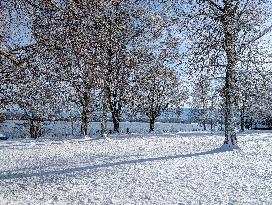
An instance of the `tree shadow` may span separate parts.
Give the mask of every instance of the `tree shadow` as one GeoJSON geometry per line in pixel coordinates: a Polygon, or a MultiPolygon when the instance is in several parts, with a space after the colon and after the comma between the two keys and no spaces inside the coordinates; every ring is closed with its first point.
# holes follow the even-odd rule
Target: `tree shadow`
{"type": "Polygon", "coordinates": [[[1,144],[0,149],[8,148],[10,147],[6,145],[2,145],[1,144]]]}
{"type": "Polygon", "coordinates": [[[100,168],[107,168],[117,166],[127,165],[134,164],[138,164],[152,162],[168,160],[183,158],[186,158],[195,157],[214,154],[238,150],[237,148],[231,148],[224,146],[211,150],[197,153],[180,155],[166,156],[152,158],[138,159],[130,160],[115,162],[110,163],[112,162],[102,164],[85,166],[79,167],[66,168],[61,170],[55,170],[43,171],[35,173],[21,173],[5,174],[1,174],[0,176],[0,180],[20,179],[21,178],[40,177],[52,175],[60,175],[72,173],[82,171],[99,169],[100,168]]]}
{"type": "Polygon", "coordinates": [[[102,140],[105,138],[97,137],[95,138],[86,138],[88,139],[80,138],[64,139],[44,138],[46,139],[30,139],[22,141],[2,141],[5,143],[1,144],[0,145],[0,150],[5,148],[6,149],[14,149],[18,148],[29,149],[35,149],[42,148],[42,146],[51,145],[61,145],[64,143],[77,144],[81,144],[98,140],[102,140]],[[28,147],[28,145],[31,145],[31,147],[28,147]]]}

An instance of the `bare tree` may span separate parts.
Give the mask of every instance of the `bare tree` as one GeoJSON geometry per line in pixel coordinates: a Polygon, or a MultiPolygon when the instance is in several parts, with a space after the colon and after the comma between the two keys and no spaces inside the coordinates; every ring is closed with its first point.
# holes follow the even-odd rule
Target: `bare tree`
{"type": "Polygon", "coordinates": [[[43,10],[37,13],[33,23],[34,35],[37,42],[40,47],[40,52],[44,52],[44,59],[46,59],[48,64],[56,64],[51,68],[52,78],[53,80],[61,82],[66,82],[68,86],[73,89],[74,99],[76,99],[81,108],[82,127],[82,136],[88,136],[88,126],[90,119],[90,114],[93,108],[93,103],[94,93],[98,83],[98,73],[101,68],[99,64],[101,56],[98,48],[101,38],[101,33],[99,33],[101,26],[100,16],[102,15],[100,2],[86,1],[81,2],[66,2],[65,6],[57,9],[53,8],[43,10]]]}
{"type": "Polygon", "coordinates": [[[237,142],[235,127],[235,114],[236,110],[234,93],[235,91],[235,75],[240,72],[237,66],[241,60],[245,50],[248,46],[260,41],[263,36],[271,30],[272,26],[265,27],[265,18],[267,18],[267,10],[264,9],[265,6],[269,6],[269,2],[248,0],[243,1],[237,0],[211,1],[202,0],[198,1],[188,1],[186,9],[181,8],[181,15],[186,24],[183,24],[188,31],[191,48],[190,50],[193,57],[190,62],[194,70],[205,70],[215,78],[220,78],[224,80],[225,120],[225,139],[224,144],[231,146],[235,146],[237,142]]]}
{"type": "Polygon", "coordinates": [[[150,68],[143,73],[141,73],[142,78],[138,81],[137,94],[136,95],[139,108],[139,111],[143,112],[148,116],[149,120],[150,127],[149,132],[153,132],[155,129],[155,122],[156,118],[160,116],[166,110],[171,107],[180,107],[185,101],[187,97],[186,90],[181,83],[181,82],[177,73],[171,69],[164,67],[155,64],[155,66],[150,68]]]}
{"type": "Polygon", "coordinates": [[[114,126],[114,132],[119,132],[120,125],[121,113],[126,102],[127,93],[129,72],[128,65],[126,64],[128,57],[129,53],[127,48],[131,37],[132,26],[131,28],[130,23],[130,15],[127,9],[127,5],[125,1],[123,2],[112,2],[109,8],[105,8],[108,14],[105,18],[104,24],[105,30],[103,31],[105,34],[105,38],[103,42],[103,47],[105,50],[105,60],[108,64],[105,66],[106,72],[104,75],[105,95],[107,95],[109,100],[108,101],[114,126]]]}

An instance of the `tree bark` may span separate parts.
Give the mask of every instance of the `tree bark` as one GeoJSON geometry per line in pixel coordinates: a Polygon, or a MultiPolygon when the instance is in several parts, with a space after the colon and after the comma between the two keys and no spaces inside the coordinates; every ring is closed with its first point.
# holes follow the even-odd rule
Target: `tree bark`
{"type": "MultiPolygon", "coordinates": [[[[226,87],[225,106],[225,139],[224,144],[232,145],[236,145],[237,143],[235,127],[234,109],[234,108],[232,100],[231,91],[229,87],[226,87]]],[[[228,82],[225,84],[228,85],[228,82]]]]}
{"type": "Polygon", "coordinates": [[[73,137],[74,135],[74,119],[72,118],[70,119],[71,125],[71,133],[73,137]]]}
{"type": "Polygon", "coordinates": [[[29,125],[30,127],[29,132],[30,130],[30,136],[31,138],[35,138],[35,139],[42,136],[43,132],[42,134],[42,129],[40,119],[35,117],[33,117],[29,120],[29,125]]]}
{"type": "Polygon", "coordinates": [[[224,13],[225,17],[224,24],[225,48],[227,64],[226,68],[225,85],[225,137],[224,144],[231,146],[236,146],[237,142],[235,127],[235,105],[234,92],[233,94],[234,88],[234,78],[235,56],[235,7],[235,1],[229,0],[225,0],[224,3],[225,4],[224,9],[224,13]]]}
{"type": "Polygon", "coordinates": [[[204,119],[203,124],[203,128],[205,132],[206,130],[206,123],[204,119]]]}
{"type": "Polygon", "coordinates": [[[106,138],[110,137],[109,136],[108,125],[108,95],[104,92],[102,103],[103,103],[103,111],[102,115],[101,130],[101,137],[106,138]]]}
{"type": "Polygon", "coordinates": [[[84,92],[83,95],[83,97],[81,102],[82,108],[81,117],[82,121],[81,128],[81,133],[83,137],[87,137],[89,133],[88,132],[89,119],[90,111],[89,107],[90,105],[90,97],[88,92],[84,92]]]}
{"type": "Polygon", "coordinates": [[[116,112],[112,112],[112,116],[114,127],[114,133],[120,133],[120,113],[116,112]]]}
{"type": "Polygon", "coordinates": [[[245,108],[243,103],[243,106],[240,112],[240,128],[243,133],[245,130],[245,108]]]}
{"type": "Polygon", "coordinates": [[[87,137],[88,135],[88,130],[89,118],[89,114],[88,110],[86,106],[84,106],[82,112],[82,123],[81,128],[82,136],[87,137]]]}
{"type": "Polygon", "coordinates": [[[150,124],[149,133],[150,133],[154,132],[155,128],[155,119],[156,118],[152,117],[148,120],[150,120],[150,124]]]}
{"type": "Polygon", "coordinates": [[[34,124],[34,120],[32,119],[31,118],[29,122],[30,126],[30,131],[29,129],[30,133],[30,137],[33,138],[37,138],[36,135],[36,130],[35,132],[36,129],[34,124]]]}
{"type": "Polygon", "coordinates": [[[116,97],[117,97],[116,95],[112,95],[113,99],[111,99],[109,103],[110,103],[110,108],[112,116],[113,123],[114,127],[113,132],[116,133],[120,133],[120,122],[121,116],[122,104],[121,106],[120,102],[116,101],[116,97]]]}

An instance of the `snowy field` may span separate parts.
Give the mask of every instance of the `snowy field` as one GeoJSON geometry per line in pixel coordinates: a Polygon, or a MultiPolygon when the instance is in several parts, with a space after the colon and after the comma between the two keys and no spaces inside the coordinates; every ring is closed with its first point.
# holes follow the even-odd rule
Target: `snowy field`
{"type": "MultiPolygon", "coordinates": [[[[81,137],[80,130],[81,123],[79,121],[74,123],[62,121],[57,121],[53,122],[45,122],[44,127],[46,131],[46,137],[68,138],[81,137]]],[[[186,132],[193,131],[203,131],[203,127],[201,127],[195,123],[190,124],[176,123],[164,123],[157,122],[155,125],[155,134],[170,133],[186,132]]],[[[0,133],[6,136],[11,137],[18,138],[27,137],[29,134],[29,128],[24,126],[25,121],[16,121],[8,120],[0,124],[0,133]]],[[[149,130],[149,124],[144,122],[120,122],[120,129],[121,135],[126,134],[128,129],[131,134],[147,134],[149,130]]],[[[89,135],[92,137],[96,137],[100,135],[101,126],[101,122],[89,122],[89,135]]],[[[113,130],[113,123],[109,121],[109,130],[113,130]]]]}
{"type": "Polygon", "coordinates": [[[36,140],[20,139],[0,142],[0,204],[16,204],[20,205],[29,204],[100,204],[104,205],[113,204],[123,205],[128,204],[163,204],[167,205],[176,204],[267,204],[272,204],[272,133],[267,132],[263,133],[254,132],[238,136],[240,150],[226,151],[217,148],[221,146],[223,140],[223,136],[213,134],[193,133],[164,134],[131,136],[127,135],[106,139],[61,139],[43,138],[36,140]]]}

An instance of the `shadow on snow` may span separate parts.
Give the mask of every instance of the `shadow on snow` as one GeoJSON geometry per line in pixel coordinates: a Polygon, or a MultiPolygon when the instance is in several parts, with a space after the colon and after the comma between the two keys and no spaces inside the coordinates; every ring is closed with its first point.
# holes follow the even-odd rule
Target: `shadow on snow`
{"type": "Polygon", "coordinates": [[[130,160],[115,162],[110,163],[112,162],[102,164],[85,166],[81,167],[77,167],[67,168],[60,170],[43,171],[34,173],[16,173],[0,175],[0,180],[11,179],[27,178],[32,177],[39,177],[51,175],[56,175],[67,174],[75,172],[90,170],[92,170],[102,168],[107,168],[117,166],[118,166],[143,163],[160,161],[165,160],[194,157],[220,153],[230,151],[240,150],[239,149],[238,147],[230,148],[226,146],[221,146],[223,147],[216,148],[212,150],[197,153],[180,155],[168,156],[157,157],[153,158],[139,159],[130,160]]]}

